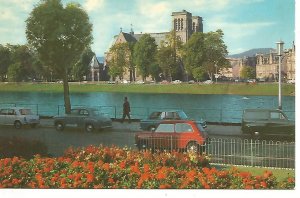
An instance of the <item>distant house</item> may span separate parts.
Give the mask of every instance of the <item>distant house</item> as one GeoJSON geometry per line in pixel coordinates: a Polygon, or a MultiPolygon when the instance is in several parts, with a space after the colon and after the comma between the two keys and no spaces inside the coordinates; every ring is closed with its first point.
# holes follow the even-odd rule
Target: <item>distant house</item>
{"type": "Polygon", "coordinates": [[[103,63],[100,63],[95,55],[94,55],[90,62],[89,66],[90,68],[90,73],[87,78],[87,80],[94,82],[97,81],[108,81],[109,79],[108,70],[107,72],[107,67],[105,67],[103,63]]]}

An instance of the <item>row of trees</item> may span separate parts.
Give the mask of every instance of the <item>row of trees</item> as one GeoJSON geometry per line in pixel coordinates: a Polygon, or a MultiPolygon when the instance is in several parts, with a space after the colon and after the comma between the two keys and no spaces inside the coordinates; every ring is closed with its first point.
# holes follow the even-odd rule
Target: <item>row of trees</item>
{"type": "Polygon", "coordinates": [[[220,29],[215,32],[201,33],[194,33],[185,45],[183,44],[178,35],[177,37],[174,31],[171,32],[166,36],[166,40],[161,42],[159,48],[155,42],[155,39],[148,34],[143,35],[138,42],[119,43],[112,46],[109,52],[110,56],[108,63],[110,69],[109,74],[114,78],[118,77],[122,79],[125,71],[128,70],[130,73],[130,80],[134,81],[136,71],[145,80],[149,75],[156,80],[162,80],[162,79],[170,81],[174,79],[186,80],[192,78],[199,80],[203,80],[208,78],[213,79],[217,69],[227,67],[230,65],[226,57],[228,53],[227,48],[223,40],[223,33],[220,29]]]}
{"type": "MultiPolygon", "coordinates": [[[[20,82],[25,81],[31,81],[40,80],[49,82],[58,80],[61,78],[53,71],[52,67],[45,64],[40,60],[36,50],[29,45],[13,45],[9,44],[3,45],[0,44],[0,81],[20,82]]],[[[83,52],[78,58],[76,62],[70,69],[68,75],[69,80],[78,81],[83,80],[83,77],[89,75],[89,64],[91,60],[95,53],[89,48],[86,48],[83,52]]]]}

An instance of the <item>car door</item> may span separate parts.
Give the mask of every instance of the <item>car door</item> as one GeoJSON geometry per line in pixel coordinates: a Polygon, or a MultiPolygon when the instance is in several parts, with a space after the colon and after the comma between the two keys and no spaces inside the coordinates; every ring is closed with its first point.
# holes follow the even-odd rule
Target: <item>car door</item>
{"type": "Polygon", "coordinates": [[[1,109],[0,112],[0,124],[2,125],[7,124],[7,115],[8,109],[1,109]]]}
{"type": "Polygon", "coordinates": [[[194,131],[192,126],[188,123],[177,123],[175,126],[175,130],[176,144],[178,148],[182,149],[186,147],[188,143],[193,141],[198,142],[198,138],[200,137],[195,137],[194,131]]]}
{"type": "Polygon", "coordinates": [[[79,117],[78,115],[77,122],[78,126],[82,127],[85,126],[87,120],[89,116],[89,111],[86,109],[81,109],[79,112],[79,117]]]}
{"type": "MultiPolygon", "coordinates": [[[[10,125],[14,124],[15,120],[17,120],[17,111],[16,113],[15,109],[8,109],[7,111],[7,115],[5,120],[6,124],[10,124],[10,125]]],[[[20,115],[19,120],[22,120],[20,115]]]]}
{"type": "Polygon", "coordinates": [[[162,149],[175,149],[176,147],[175,143],[174,145],[175,139],[175,127],[174,123],[161,123],[163,124],[159,124],[152,136],[152,146],[153,148],[162,149]]]}
{"type": "Polygon", "coordinates": [[[74,127],[77,127],[78,125],[78,120],[77,122],[79,115],[79,110],[81,109],[72,109],[69,115],[68,113],[65,118],[65,121],[66,125],[74,127]]]}
{"type": "Polygon", "coordinates": [[[271,135],[275,135],[282,136],[286,135],[292,131],[292,127],[286,116],[282,112],[278,111],[271,111],[270,114],[270,120],[268,126],[268,131],[267,133],[271,135]]]}

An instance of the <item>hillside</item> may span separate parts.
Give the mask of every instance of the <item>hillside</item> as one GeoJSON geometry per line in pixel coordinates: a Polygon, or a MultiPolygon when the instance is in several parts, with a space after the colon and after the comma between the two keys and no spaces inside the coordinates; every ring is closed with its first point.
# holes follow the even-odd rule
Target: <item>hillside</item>
{"type": "Polygon", "coordinates": [[[270,53],[271,50],[274,51],[276,50],[272,48],[254,48],[256,49],[252,49],[238,54],[228,55],[229,58],[236,58],[251,57],[256,55],[254,54],[261,53],[263,54],[270,53]]]}

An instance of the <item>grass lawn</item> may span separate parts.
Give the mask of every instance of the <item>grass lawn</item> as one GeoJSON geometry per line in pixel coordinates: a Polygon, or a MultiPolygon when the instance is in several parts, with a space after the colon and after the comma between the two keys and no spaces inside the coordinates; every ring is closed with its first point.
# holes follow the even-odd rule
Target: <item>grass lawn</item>
{"type": "MultiPolygon", "coordinates": [[[[166,93],[189,94],[225,94],[248,95],[278,95],[278,84],[274,83],[256,84],[234,83],[229,84],[225,83],[219,84],[164,84],[165,85],[157,84],[106,84],[102,83],[96,84],[74,83],[70,83],[70,92],[76,93],[93,92],[114,92],[137,93],[166,93]]],[[[0,92],[13,92],[17,91],[24,92],[63,92],[63,88],[62,84],[56,83],[0,83],[0,92]]],[[[282,84],[282,95],[295,95],[295,85],[291,84],[282,84]]]]}
{"type": "MultiPolygon", "coordinates": [[[[287,169],[282,169],[268,168],[250,167],[239,166],[235,166],[239,171],[244,172],[249,172],[253,175],[263,175],[263,173],[267,170],[272,171],[273,175],[277,178],[277,181],[281,181],[287,178],[288,176],[295,177],[295,170],[287,169]]],[[[230,169],[233,167],[231,166],[216,166],[217,169],[230,169]]]]}

